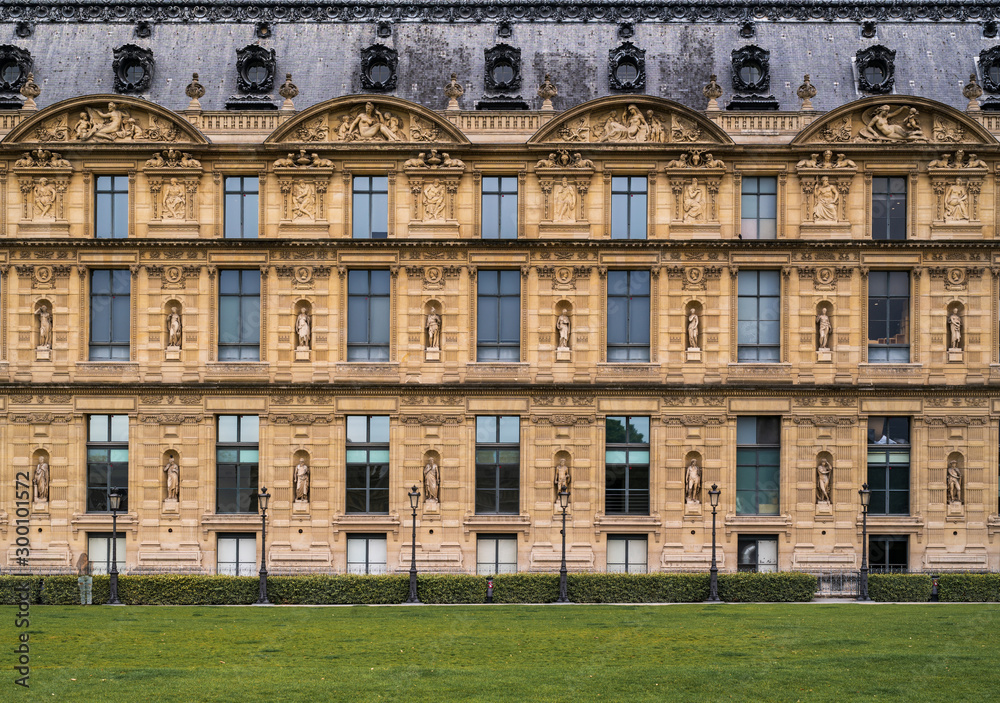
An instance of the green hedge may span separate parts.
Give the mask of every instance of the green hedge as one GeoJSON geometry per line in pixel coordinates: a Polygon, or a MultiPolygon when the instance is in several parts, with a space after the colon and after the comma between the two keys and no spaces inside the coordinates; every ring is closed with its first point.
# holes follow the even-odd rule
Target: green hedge
{"type": "Polygon", "coordinates": [[[959,602],[1000,602],[1000,574],[992,573],[985,574],[943,574],[938,577],[939,587],[939,597],[940,601],[959,602]]]}
{"type": "Polygon", "coordinates": [[[932,585],[931,576],[923,574],[869,574],[868,589],[870,598],[874,601],[887,602],[925,602],[930,600],[932,585]]]}
{"type": "MultiPolygon", "coordinates": [[[[391,604],[405,601],[409,592],[409,575],[329,575],[268,577],[268,597],[271,602],[283,604],[391,604]]],[[[253,584],[254,594],[251,602],[256,602],[259,594],[258,577],[248,577],[253,584]]]]}
{"type": "Polygon", "coordinates": [[[23,585],[27,584],[29,603],[37,603],[39,599],[39,592],[42,581],[42,577],[21,576],[0,576],[0,605],[15,605],[21,602],[23,598],[23,585]]]}
{"type": "Polygon", "coordinates": [[[709,575],[702,574],[618,574],[581,573],[568,575],[568,596],[572,602],[587,603],[699,602],[707,599],[710,591],[709,575]]]}
{"type": "Polygon", "coordinates": [[[806,602],[811,601],[817,589],[818,581],[815,575],[793,572],[757,573],[743,572],[735,573],[719,574],[718,587],[720,599],[727,602],[806,602]]]}

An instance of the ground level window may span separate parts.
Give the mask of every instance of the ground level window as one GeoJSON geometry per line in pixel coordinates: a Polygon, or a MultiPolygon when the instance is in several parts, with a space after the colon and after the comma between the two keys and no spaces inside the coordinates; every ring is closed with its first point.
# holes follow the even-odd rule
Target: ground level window
{"type": "Polygon", "coordinates": [[[778,545],[777,536],[741,536],[738,540],[738,571],[765,573],[777,571],[777,553],[778,545]]]}
{"type": "Polygon", "coordinates": [[[377,534],[375,535],[352,535],[347,538],[347,565],[348,573],[355,574],[387,574],[387,545],[385,535],[377,534]]]}
{"type": "MultiPolygon", "coordinates": [[[[111,568],[112,548],[112,533],[88,533],[88,557],[91,567],[92,575],[108,574],[111,568]]],[[[126,546],[124,534],[118,533],[116,548],[116,557],[117,569],[120,571],[124,569],[126,560],[126,546]]]]}
{"type": "Polygon", "coordinates": [[[517,542],[516,535],[479,535],[477,539],[477,574],[482,575],[492,575],[506,573],[515,573],[517,569],[517,542]]]}
{"type": "Polygon", "coordinates": [[[628,536],[609,536],[607,542],[607,572],[612,573],[647,573],[647,537],[643,535],[638,536],[630,535],[628,536]]]}
{"type": "Polygon", "coordinates": [[[256,558],[256,535],[252,533],[238,533],[234,534],[219,534],[217,541],[217,575],[252,576],[257,573],[256,558]]]}
{"type": "Polygon", "coordinates": [[[906,572],[908,568],[908,537],[904,535],[869,535],[869,567],[872,572],[906,572]]]}

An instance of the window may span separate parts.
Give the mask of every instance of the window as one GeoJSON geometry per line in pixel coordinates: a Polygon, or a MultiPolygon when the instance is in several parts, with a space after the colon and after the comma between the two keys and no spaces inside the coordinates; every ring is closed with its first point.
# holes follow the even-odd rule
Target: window
{"type": "Polygon", "coordinates": [[[647,545],[648,539],[645,535],[639,536],[609,536],[607,540],[607,572],[612,573],[647,573],[647,545]]]}
{"type": "MultiPolygon", "coordinates": [[[[109,533],[88,533],[88,549],[87,553],[92,575],[104,575],[109,573],[111,569],[112,547],[113,534],[109,533]]],[[[114,544],[115,558],[115,563],[119,571],[124,569],[126,561],[126,543],[124,533],[120,531],[114,544]]]]}
{"type": "Polygon", "coordinates": [[[647,239],[647,178],[643,177],[616,176],[612,178],[611,231],[611,239],[647,239]]]}
{"type": "Polygon", "coordinates": [[[871,492],[869,510],[870,514],[887,515],[891,514],[902,515],[909,515],[910,457],[910,425],[909,418],[901,417],[868,417],[868,428],[867,483],[871,492]]]}
{"type": "Polygon", "coordinates": [[[353,239],[386,239],[388,235],[388,178],[384,176],[354,176],[353,181],[353,196],[352,207],[353,229],[353,239]]]}
{"type": "Polygon", "coordinates": [[[220,415],[217,419],[216,475],[217,513],[258,513],[259,417],[250,415],[220,415]]]}
{"type": "Polygon", "coordinates": [[[777,554],[778,544],[777,537],[773,535],[759,536],[751,536],[739,535],[738,540],[738,560],[737,567],[739,572],[747,572],[768,573],[777,571],[777,554]]]}
{"type": "Polygon", "coordinates": [[[355,574],[387,574],[387,542],[384,534],[356,534],[347,536],[347,565],[348,573],[355,574]]]}
{"type": "Polygon", "coordinates": [[[254,361],[260,360],[260,270],[221,270],[219,276],[219,361],[249,360],[254,361]]]}
{"type": "Polygon", "coordinates": [[[517,232],[518,190],[516,177],[500,177],[491,176],[482,178],[482,239],[517,239],[517,232]]]}
{"type": "Polygon", "coordinates": [[[649,515],[649,478],[650,474],[649,417],[608,416],[606,420],[606,441],[605,464],[606,478],[605,513],[610,514],[626,514],[649,515]]]}
{"type": "Polygon", "coordinates": [[[95,233],[95,238],[110,238],[115,239],[128,237],[128,214],[129,208],[128,199],[129,195],[128,180],[127,176],[98,176],[96,180],[95,233]]]}
{"type": "Polygon", "coordinates": [[[348,272],[348,324],[347,361],[388,361],[390,348],[390,272],[381,270],[353,270],[348,272]]]}
{"type": "Polygon", "coordinates": [[[872,239],[877,240],[906,240],[906,212],[907,186],[905,177],[874,177],[872,183],[872,239]]]}
{"type": "Polygon", "coordinates": [[[346,469],[346,513],[389,513],[389,457],[390,425],[388,416],[347,416],[346,469]]]}
{"type": "Polygon", "coordinates": [[[910,289],[909,272],[901,271],[870,271],[868,277],[868,362],[873,363],[908,363],[910,358],[909,341],[909,327],[910,289]]]}
{"type": "Polygon", "coordinates": [[[256,559],[256,535],[252,533],[238,533],[234,534],[219,534],[217,538],[217,574],[233,576],[254,576],[257,570],[256,559]]]}
{"type": "Polygon", "coordinates": [[[904,535],[869,535],[869,567],[872,572],[879,573],[892,572],[903,573],[908,570],[908,537],[904,535]]]}
{"type": "Polygon", "coordinates": [[[520,298],[520,270],[507,270],[503,271],[480,271],[478,275],[477,320],[477,361],[508,361],[517,362],[520,358],[520,329],[521,321],[520,298]]]}
{"type": "Polygon", "coordinates": [[[780,361],[780,271],[744,271],[738,271],[738,337],[737,362],[766,362],[771,363],[780,361]]]}
{"type": "Polygon", "coordinates": [[[520,444],[520,418],[516,416],[478,416],[476,420],[476,469],[475,508],[477,514],[519,514],[520,444]]]}
{"type": "Polygon", "coordinates": [[[737,480],[736,513],[742,515],[779,515],[780,441],[780,417],[739,417],[737,421],[737,480]]]}
{"type": "Polygon", "coordinates": [[[647,363],[650,359],[650,273],[646,271],[609,271],[607,275],[608,302],[607,319],[608,348],[607,353],[608,361],[615,362],[637,361],[647,363]]]}
{"type": "Polygon", "coordinates": [[[742,179],[741,212],[741,226],[740,233],[742,239],[776,239],[777,225],[777,179],[773,177],[765,177],[747,176],[742,179]]]}
{"type": "Polygon", "coordinates": [[[128,361],[130,357],[130,295],[131,275],[129,270],[92,270],[91,275],[89,360],[94,361],[128,361]]]}
{"type": "Polygon", "coordinates": [[[259,237],[258,215],[259,211],[259,182],[257,177],[243,176],[227,176],[225,180],[225,193],[224,234],[225,238],[243,239],[259,237]]]}
{"type": "Polygon", "coordinates": [[[88,422],[87,455],[87,512],[110,512],[109,495],[116,490],[121,497],[119,512],[128,512],[128,474],[129,454],[128,441],[129,419],[127,415],[91,415],[88,422]]]}
{"type": "Polygon", "coordinates": [[[517,572],[517,535],[505,535],[478,535],[477,540],[477,574],[487,576],[496,574],[513,573],[517,572]]]}

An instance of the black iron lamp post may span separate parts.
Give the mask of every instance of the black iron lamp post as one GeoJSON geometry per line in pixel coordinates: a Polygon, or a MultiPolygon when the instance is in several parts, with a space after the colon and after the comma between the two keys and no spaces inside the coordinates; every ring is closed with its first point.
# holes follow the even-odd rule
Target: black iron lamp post
{"type": "Polygon", "coordinates": [[[710,573],[710,593],[708,601],[713,602],[719,602],[720,600],[718,593],[718,571],[716,557],[716,519],[717,509],[721,492],[714,482],[709,492],[710,503],[712,508],[712,549],[710,573]]]}
{"type": "Polygon", "coordinates": [[[863,519],[862,526],[863,530],[862,535],[862,558],[859,591],[857,601],[870,601],[868,590],[868,579],[869,571],[867,559],[867,516],[871,494],[867,483],[863,483],[862,488],[858,491],[861,501],[863,519]]]}
{"type": "Polygon", "coordinates": [[[267,581],[266,554],[266,512],[270,495],[267,491],[266,487],[262,487],[258,496],[261,513],[262,526],[261,553],[261,563],[259,573],[259,598],[256,604],[270,604],[267,595],[267,581]]]}
{"type": "Polygon", "coordinates": [[[112,538],[112,550],[110,576],[110,594],[107,604],[116,605],[121,605],[118,595],[118,579],[119,573],[117,567],[117,513],[120,508],[121,500],[121,496],[116,489],[113,489],[109,496],[109,500],[113,523],[112,538]]]}
{"type": "Polygon", "coordinates": [[[412,604],[419,604],[420,602],[417,593],[417,574],[415,556],[416,526],[416,514],[419,503],[420,494],[415,484],[407,495],[408,495],[412,511],[411,563],[409,574],[410,578],[409,596],[405,603],[412,604]]]}
{"type": "Polygon", "coordinates": [[[570,495],[565,486],[558,494],[559,503],[562,511],[562,551],[560,573],[560,581],[558,603],[569,603],[567,592],[566,540],[566,518],[570,495]]]}

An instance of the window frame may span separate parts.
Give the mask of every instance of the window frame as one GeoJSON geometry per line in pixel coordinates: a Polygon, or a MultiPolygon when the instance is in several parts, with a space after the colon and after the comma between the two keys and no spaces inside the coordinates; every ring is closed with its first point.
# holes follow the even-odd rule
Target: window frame
{"type": "Polygon", "coordinates": [[[345,558],[347,574],[389,574],[388,561],[388,542],[386,533],[348,533],[345,548],[345,558]],[[371,557],[371,544],[372,540],[381,541],[385,546],[386,561],[384,563],[372,562],[371,557]],[[351,562],[351,542],[364,540],[365,546],[365,562],[351,562]],[[363,563],[363,570],[352,569],[352,564],[363,563]]]}
{"type": "Polygon", "coordinates": [[[868,541],[869,569],[871,573],[909,573],[909,535],[889,534],[868,534],[868,541]],[[890,564],[890,544],[905,544],[906,560],[904,564],[890,564]],[[885,556],[885,564],[876,562],[872,555],[878,553],[872,549],[878,543],[882,543],[885,556]]]}
{"type": "Polygon", "coordinates": [[[608,270],[606,284],[606,359],[612,363],[649,363],[651,359],[652,345],[652,277],[649,270],[642,269],[608,270]],[[645,342],[632,340],[633,332],[642,332],[642,328],[633,329],[633,310],[635,303],[643,299],[646,301],[646,313],[645,342]],[[646,295],[632,293],[633,281],[633,274],[642,274],[646,280],[646,295]],[[615,341],[612,336],[617,337],[619,331],[612,326],[612,320],[624,319],[625,341],[615,341]],[[613,294],[612,287],[621,274],[625,274],[625,294],[613,294]],[[616,305],[624,306],[623,316],[611,308],[616,305]]]}
{"type": "Polygon", "coordinates": [[[769,174],[743,174],[741,180],[740,205],[740,239],[765,240],[769,241],[778,239],[778,176],[769,174]],[[773,198],[773,217],[762,217],[760,213],[762,209],[762,198],[773,198]],[[761,222],[773,222],[773,236],[761,236],[761,222]],[[747,217],[747,210],[748,198],[752,198],[754,212],[756,213],[754,217],[747,217]],[[773,183],[773,191],[765,192],[761,190],[761,182],[766,181],[773,183]],[[752,192],[748,192],[748,186],[751,182],[757,187],[752,192]],[[748,233],[748,224],[753,222],[753,234],[748,233]]]}
{"type": "Polygon", "coordinates": [[[260,445],[260,424],[258,415],[238,415],[220,414],[216,416],[215,431],[215,515],[238,515],[255,514],[259,512],[260,461],[259,457],[260,445]],[[220,442],[222,418],[236,417],[236,442],[220,442]],[[244,429],[243,418],[253,418],[257,420],[257,439],[253,441],[242,441],[244,429]],[[233,467],[233,485],[223,487],[221,471],[223,467],[233,467]],[[232,500],[233,510],[222,510],[224,502],[224,492],[235,494],[232,500]],[[220,461],[220,454],[224,451],[237,451],[236,461],[220,461]],[[242,451],[257,452],[257,462],[243,462],[242,451]],[[252,489],[240,484],[252,484],[252,489]],[[246,509],[242,509],[245,498],[246,509]]]}
{"type": "Polygon", "coordinates": [[[129,239],[130,221],[130,189],[129,176],[125,174],[111,173],[95,174],[94,183],[94,239],[129,239]],[[105,209],[101,202],[104,197],[108,198],[108,204],[111,213],[107,219],[108,225],[106,229],[101,227],[102,221],[102,213],[105,209]],[[116,222],[121,216],[115,217],[120,207],[124,209],[124,233],[119,232],[116,222]],[[106,179],[110,179],[110,183],[107,188],[102,188],[102,181],[106,179]],[[124,190],[115,187],[121,185],[120,181],[124,181],[124,190]]]}
{"type": "Polygon", "coordinates": [[[480,201],[480,238],[486,240],[514,240],[519,238],[519,179],[517,175],[491,174],[483,174],[481,178],[480,201]],[[496,223],[487,223],[488,200],[496,199],[496,223]],[[513,232],[504,227],[505,214],[512,224],[513,232]],[[488,186],[495,180],[495,189],[488,190],[488,186]],[[513,195],[513,201],[505,200],[513,195]],[[513,190],[508,189],[512,182],[513,190]]]}
{"type": "MultiPolygon", "coordinates": [[[[106,575],[110,572],[112,547],[111,543],[114,536],[112,532],[87,532],[87,556],[91,575],[106,575]],[[102,561],[94,558],[94,550],[92,541],[105,541],[105,549],[106,556],[102,561]]],[[[127,530],[122,530],[118,532],[115,552],[117,570],[122,571],[126,568],[127,530]]]]}
{"type": "Polygon", "coordinates": [[[911,499],[913,468],[912,470],[913,425],[912,418],[907,416],[869,416],[867,420],[866,463],[866,481],[870,490],[868,514],[872,515],[887,516],[906,516],[912,513],[911,499]],[[882,421],[882,435],[876,439],[872,427],[882,421]],[[873,462],[871,456],[874,452],[885,452],[884,460],[873,462]],[[898,442],[899,433],[905,421],[906,442],[898,442]],[[899,510],[899,496],[905,495],[906,511],[899,510]],[[906,458],[905,462],[899,460],[905,452],[906,458]],[[906,489],[897,487],[905,482],[906,489]],[[893,460],[892,454],[897,454],[897,459],[893,460]],[[893,439],[892,434],[897,434],[897,439],[893,439]],[[892,500],[895,494],[897,501],[892,500]]]}
{"type": "Polygon", "coordinates": [[[87,415],[86,468],[86,512],[92,514],[110,513],[110,493],[116,489],[121,497],[120,508],[117,512],[128,513],[129,473],[129,447],[130,419],[127,414],[98,414],[87,415]],[[94,422],[106,417],[106,441],[93,440],[94,422]],[[97,466],[104,465],[107,479],[103,485],[91,482],[92,474],[97,466]],[[114,436],[116,421],[118,417],[117,423],[121,423],[124,417],[125,431],[125,439],[110,439],[114,436]],[[107,461],[91,462],[91,452],[106,451],[107,461]],[[124,450],[127,454],[124,462],[112,461],[111,452],[124,450]],[[99,504],[91,501],[95,491],[100,491],[105,509],[100,509],[99,504]],[[116,471],[121,481],[115,480],[116,471]]]}
{"type": "Polygon", "coordinates": [[[866,359],[868,363],[910,363],[912,358],[912,335],[913,278],[911,270],[882,269],[868,272],[867,282],[866,319],[867,324],[866,351],[866,359]],[[903,314],[898,323],[900,331],[897,335],[887,336],[893,328],[892,312],[894,307],[893,302],[903,300],[904,296],[891,294],[893,274],[904,274],[906,278],[906,289],[905,304],[902,308],[903,314]],[[903,333],[906,337],[906,343],[872,342],[873,325],[878,318],[873,313],[873,304],[882,300],[886,308],[885,329],[886,337],[875,337],[875,339],[891,339],[903,333]],[[885,295],[872,295],[873,279],[885,273],[885,295]],[[906,352],[904,359],[902,350],[906,352]]]}
{"type": "Polygon", "coordinates": [[[216,534],[216,575],[243,576],[254,576],[257,572],[257,534],[253,532],[245,533],[221,532],[216,534]],[[223,564],[220,560],[221,556],[221,540],[230,539],[236,540],[236,562],[224,562],[228,564],[233,564],[233,569],[223,569],[223,564]],[[245,561],[240,557],[241,544],[250,541],[253,545],[253,558],[249,561],[245,561]]]}
{"type": "Polygon", "coordinates": [[[648,552],[649,536],[645,534],[618,534],[612,533],[607,535],[605,547],[606,573],[648,573],[649,556],[648,552]],[[645,558],[641,565],[641,571],[639,564],[632,565],[630,560],[631,552],[631,544],[641,542],[644,546],[643,553],[645,558]],[[610,562],[611,542],[623,542],[625,562],[610,562]],[[617,568],[620,564],[621,568],[617,568]]]}
{"type": "MultiPolygon", "coordinates": [[[[477,415],[475,428],[476,438],[473,463],[475,471],[474,496],[474,510],[476,515],[519,515],[521,510],[521,417],[517,415],[477,415]],[[495,442],[480,441],[480,421],[493,420],[495,425],[493,435],[495,442]],[[504,420],[508,421],[515,419],[517,442],[504,441],[504,420]],[[517,452],[517,463],[500,461],[504,452],[517,452]],[[492,452],[494,458],[489,462],[481,462],[479,457],[488,452],[492,452]],[[516,482],[516,488],[504,487],[505,483],[516,482]],[[486,471],[492,471],[491,475],[487,477],[486,471]],[[513,501],[513,509],[509,506],[513,501]]],[[[484,432],[490,428],[483,427],[484,432]]]]}
{"type": "Polygon", "coordinates": [[[737,363],[781,363],[781,341],[782,333],[781,306],[782,287],[781,272],[773,269],[741,269],[737,274],[737,363]],[[761,295],[761,280],[764,273],[777,284],[777,295],[761,295]],[[754,301],[755,317],[746,319],[743,314],[744,301],[754,301]],[[774,326],[774,343],[760,343],[767,326],[774,326]],[[755,278],[754,283],[755,293],[746,293],[747,284],[743,280],[752,274],[755,278]],[[774,318],[764,318],[762,311],[766,310],[767,300],[773,303],[774,318]],[[756,342],[744,341],[750,329],[745,327],[750,325],[756,342]],[[761,358],[762,353],[773,358],[761,358]]]}
{"type": "Polygon", "coordinates": [[[652,485],[651,428],[650,416],[642,415],[607,415],[605,419],[605,451],[604,512],[608,515],[649,515],[651,510],[652,485]],[[609,422],[623,418],[624,442],[608,442],[609,422]],[[632,425],[635,418],[644,420],[645,442],[631,441],[631,430],[636,428],[632,425]],[[624,452],[624,463],[608,461],[610,452],[624,452]],[[639,477],[645,472],[645,487],[633,487],[633,478],[639,477]],[[623,488],[611,488],[612,483],[618,483],[615,471],[621,471],[623,488]],[[632,461],[632,452],[646,455],[646,462],[632,461]],[[611,498],[620,494],[621,510],[617,505],[613,506],[611,498]]]}
{"type": "Polygon", "coordinates": [[[263,320],[263,277],[258,269],[223,269],[218,272],[219,280],[218,301],[219,317],[217,347],[217,359],[222,362],[252,362],[261,360],[261,324],[263,320]],[[224,327],[223,319],[227,317],[223,312],[223,298],[235,300],[239,311],[237,316],[239,320],[239,340],[235,342],[223,342],[224,327]],[[255,344],[252,337],[243,338],[250,334],[251,328],[246,324],[248,316],[252,316],[254,312],[252,304],[249,311],[245,311],[247,304],[256,299],[257,328],[255,344]],[[232,273],[238,273],[238,293],[223,293],[223,279],[232,273]],[[249,274],[256,276],[256,293],[244,293],[245,277],[249,274]],[[230,356],[235,351],[236,357],[230,356]]]}
{"type": "MultiPolygon", "coordinates": [[[[647,240],[649,231],[649,184],[647,176],[621,174],[611,176],[610,237],[614,240],[647,240]],[[633,215],[640,214],[642,219],[641,226],[641,232],[633,232],[632,222],[633,215]],[[624,204],[624,231],[618,224],[618,217],[621,213],[624,204]],[[633,189],[637,182],[641,182],[642,190],[633,189]],[[634,199],[641,199],[641,208],[634,203],[634,199]],[[622,181],[626,182],[622,190],[622,181]]],[[[640,229],[638,223],[636,229],[640,229]]]]}
{"type": "Polygon", "coordinates": [[[482,576],[494,576],[500,574],[517,573],[518,569],[517,554],[517,535],[505,533],[476,533],[476,574],[482,576]],[[500,542],[512,542],[514,549],[514,561],[500,562],[500,542]],[[488,562],[482,560],[481,548],[485,542],[492,542],[493,559],[488,562]]]}
{"type": "Polygon", "coordinates": [[[351,418],[365,418],[365,442],[352,442],[348,430],[345,435],[344,482],[345,514],[356,515],[388,515],[391,507],[390,493],[391,485],[391,418],[387,415],[348,415],[345,419],[345,429],[350,430],[351,418]],[[385,441],[372,442],[372,423],[374,419],[384,420],[387,426],[385,441]],[[352,508],[352,497],[356,495],[363,495],[364,510],[352,508]],[[365,462],[350,461],[349,457],[350,452],[365,452],[365,462]],[[350,477],[352,472],[359,472],[363,479],[363,487],[352,487],[352,483],[359,483],[350,477]],[[384,452],[386,457],[385,462],[372,460],[372,452],[384,452]],[[385,487],[373,486],[372,478],[382,478],[385,487]],[[383,476],[373,477],[373,470],[378,470],[383,476]],[[381,507],[384,502],[384,509],[372,509],[381,507]]]}
{"type": "MultiPolygon", "coordinates": [[[[736,559],[738,572],[763,573],[775,573],[779,571],[779,553],[780,543],[779,536],[774,534],[737,534],[737,552],[736,559]],[[761,569],[760,548],[760,542],[774,542],[774,558],[773,569],[761,569]],[[753,543],[755,559],[752,564],[744,561],[744,549],[753,543]]],[[[765,562],[763,566],[772,566],[765,562]]]]}
{"type": "Polygon", "coordinates": [[[127,269],[90,269],[88,279],[88,310],[89,314],[88,327],[88,360],[104,362],[127,362],[131,360],[131,343],[132,309],[131,288],[132,278],[131,271],[127,269]],[[107,298],[109,340],[95,343],[95,320],[100,319],[96,304],[107,298]],[[116,337],[115,311],[121,309],[122,305],[116,305],[116,299],[125,298],[124,305],[127,315],[127,323],[125,327],[128,336],[124,342],[116,337]],[[108,273],[108,293],[95,293],[95,276],[104,273],[108,273]],[[128,294],[115,293],[116,280],[128,283],[128,294]],[[107,350],[107,356],[100,355],[100,350],[107,350]],[[125,355],[121,354],[124,349],[125,355]]]}
{"type": "Polygon", "coordinates": [[[870,233],[872,241],[904,241],[908,240],[909,185],[907,176],[896,174],[873,175],[869,194],[871,199],[871,228],[870,233]],[[894,202],[897,206],[899,202],[898,192],[893,198],[892,185],[893,180],[899,181],[903,184],[902,196],[902,216],[894,218],[891,214],[895,211],[894,202]],[[876,191],[877,186],[884,181],[886,189],[884,192],[876,191]],[[883,218],[877,214],[880,205],[884,208],[885,214],[883,218]],[[902,232],[893,229],[893,222],[898,222],[902,232]],[[877,227],[884,228],[884,232],[877,231],[877,227]]]}
{"type": "Polygon", "coordinates": [[[387,174],[353,174],[351,181],[351,239],[388,239],[391,215],[389,205],[389,179],[387,174]],[[380,230],[376,231],[372,228],[373,219],[376,215],[376,202],[379,196],[384,196],[385,202],[384,216],[385,220],[385,231],[380,230]],[[366,228],[360,228],[358,213],[363,210],[365,217],[363,221],[368,224],[366,228]],[[385,190],[376,189],[376,179],[385,182],[385,190]],[[368,182],[360,185],[365,187],[358,187],[362,179],[368,182]]]}
{"type": "Polygon", "coordinates": [[[753,515],[776,516],[781,515],[781,451],[782,417],[774,415],[750,415],[737,417],[736,460],[736,515],[753,515]],[[778,443],[760,442],[761,421],[776,422],[775,432],[778,443]],[[754,421],[754,443],[744,443],[740,442],[740,424],[750,420],[754,421]],[[774,477],[773,488],[765,478],[761,478],[761,469],[771,469],[774,477]],[[777,457],[774,463],[760,461],[763,452],[776,452],[777,457]],[[740,488],[750,482],[741,477],[741,472],[753,472],[753,488],[740,488]],[[748,494],[752,494],[752,511],[745,509],[743,500],[748,494]],[[762,512],[761,505],[775,505],[774,512],[762,512]],[[746,461],[749,452],[753,452],[753,463],[746,461]],[[774,502],[762,503],[765,497],[773,498],[774,502]]]}
{"type": "Polygon", "coordinates": [[[260,177],[255,175],[223,174],[223,239],[256,239],[260,237],[260,177]],[[247,214],[253,211],[256,228],[252,233],[248,232],[247,214]],[[239,204],[237,214],[232,211],[237,208],[230,206],[230,196],[239,196],[239,204]],[[235,189],[230,189],[231,181],[239,181],[239,186],[235,189]],[[251,179],[255,185],[255,190],[250,190],[246,186],[251,179]],[[233,226],[231,230],[231,224],[238,214],[239,226],[233,226]],[[230,236],[231,231],[238,231],[238,236],[230,236]],[[252,199],[253,207],[248,206],[252,199]]]}
{"type": "Polygon", "coordinates": [[[352,269],[347,272],[347,310],[346,361],[351,362],[357,361],[366,362],[389,362],[391,357],[392,335],[391,307],[392,299],[392,279],[390,271],[385,269],[352,269]],[[373,342],[373,302],[383,299],[387,311],[384,330],[385,342],[373,342]],[[366,323],[365,342],[351,341],[353,332],[352,317],[361,313],[362,308],[355,307],[363,302],[366,323]],[[372,294],[372,274],[384,274],[386,286],[386,293],[372,294]],[[352,293],[351,289],[355,274],[366,274],[366,293],[352,293]]]}
{"type": "Polygon", "coordinates": [[[501,362],[516,363],[521,361],[521,274],[520,270],[504,269],[479,270],[476,280],[476,362],[501,362]],[[490,302],[494,302],[496,325],[494,330],[486,329],[482,307],[490,302]],[[517,304],[513,324],[504,313],[504,301],[516,298],[517,304]],[[485,280],[496,274],[496,294],[486,294],[482,292],[485,280]],[[503,292],[505,283],[509,285],[511,280],[516,281],[517,294],[503,292]],[[512,330],[516,330],[516,339],[508,336],[512,330]]]}

